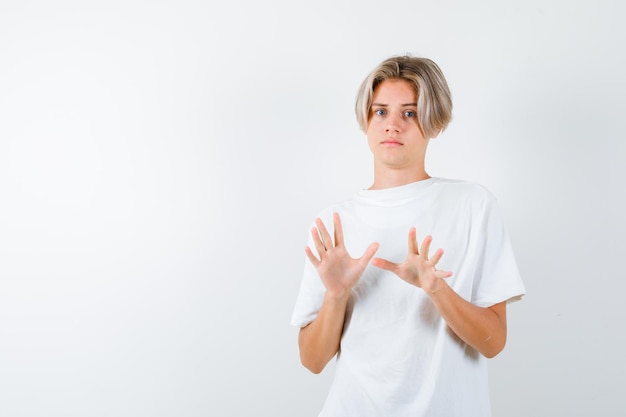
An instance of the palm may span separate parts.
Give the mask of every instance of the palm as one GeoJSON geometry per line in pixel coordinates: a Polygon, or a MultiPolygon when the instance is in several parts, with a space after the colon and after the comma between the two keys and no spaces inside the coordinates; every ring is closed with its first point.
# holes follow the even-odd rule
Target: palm
{"type": "Polygon", "coordinates": [[[316,269],[329,295],[336,297],[342,297],[348,294],[353,287],[357,284],[365,269],[378,248],[378,243],[372,243],[360,258],[352,258],[345,248],[341,223],[338,214],[333,213],[334,231],[334,239],[332,239],[321,219],[316,219],[317,229],[311,229],[313,242],[319,255],[319,259],[315,256],[309,247],[305,248],[307,256],[316,269]]]}
{"type": "Polygon", "coordinates": [[[453,274],[451,272],[438,270],[436,266],[443,254],[443,249],[438,249],[433,256],[429,258],[429,250],[432,239],[429,235],[425,238],[419,251],[416,239],[416,232],[413,227],[409,232],[409,252],[404,262],[400,264],[394,263],[387,260],[378,258],[374,259],[372,263],[376,266],[394,273],[404,280],[411,284],[420,287],[430,294],[438,289],[439,279],[447,278],[453,274]]]}

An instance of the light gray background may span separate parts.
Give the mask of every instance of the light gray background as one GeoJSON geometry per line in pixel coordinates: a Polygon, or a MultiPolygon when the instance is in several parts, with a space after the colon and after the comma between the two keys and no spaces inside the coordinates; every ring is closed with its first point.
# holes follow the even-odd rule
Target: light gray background
{"type": "Polygon", "coordinates": [[[431,175],[480,181],[498,197],[528,290],[526,299],[509,307],[509,340],[506,350],[489,363],[494,416],[614,416],[626,414],[624,306],[624,140],[626,100],[623,9],[618,1],[403,1],[227,2],[126,0],[103,2],[63,1],[1,1],[0,10],[0,416],[314,416],[320,408],[332,377],[332,365],[319,377],[299,366],[295,329],[288,325],[302,270],[308,226],[319,210],[371,184],[371,158],[352,111],[357,86],[370,69],[389,55],[408,52],[433,58],[446,74],[455,100],[455,117],[449,129],[431,145],[427,166],[431,175]]]}

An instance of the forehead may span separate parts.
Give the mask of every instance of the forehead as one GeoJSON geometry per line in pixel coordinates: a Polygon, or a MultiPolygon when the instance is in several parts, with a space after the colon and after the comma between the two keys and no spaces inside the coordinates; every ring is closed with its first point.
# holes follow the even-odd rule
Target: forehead
{"type": "Polygon", "coordinates": [[[417,94],[412,84],[406,80],[398,79],[389,79],[381,82],[374,91],[373,98],[373,103],[386,104],[390,104],[396,102],[400,102],[404,104],[409,103],[415,103],[417,98],[417,94]]]}

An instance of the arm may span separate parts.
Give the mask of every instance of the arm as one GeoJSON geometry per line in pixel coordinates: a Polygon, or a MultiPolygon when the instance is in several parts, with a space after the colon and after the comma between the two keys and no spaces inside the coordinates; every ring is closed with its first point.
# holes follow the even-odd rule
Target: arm
{"type": "Polygon", "coordinates": [[[409,283],[423,289],[427,294],[452,331],[461,339],[486,357],[490,358],[496,356],[504,347],[506,340],[506,303],[502,302],[486,308],[476,306],[459,296],[447,283],[444,279],[452,275],[451,272],[437,270],[435,267],[443,255],[443,251],[439,248],[430,259],[428,253],[432,239],[429,235],[425,238],[419,251],[417,245],[415,228],[409,231],[409,253],[404,263],[400,264],[393,263],[383,259],[377,258],[372,261],[372,265],[391,271],[409,283]]]}
{"type": "Polygon", "coordinates": [[[299,335],[299,345],[301,362],[308,369],[314,373],[319,373],[338,351],[342,333],[346,308],[352,289],[357,283],[371,259],[379,247],[378,243],[372,243],[361,257],[357,259],[351,258],[345,249],[341,224],[338,214],[333,213],[334,238],[333,240],[320,219],[316,219],[316,227],[311,230],[313,242],[320,257],[318,259],[309,247],[305,248],[306,255],[317,270],[326,289],[323,304],[316,318],[306,326],[301,329],[299,335]]]}
{"type": "Polygon", "coordinates": [[[335,356],[339,349],[347,303],[350,295],[339,298],[329,297],[326,293],[323,304],[315,320],[300,330],[298,340],[300,352],[300,356],[302,364],[313,373],[317,374],[321,372],[329,361],[335,356]]]}
{"type": "Polygon", "coordinates": [[[438,291],[429,295],[434,304],[450,328],[458,337],[488,358],[495,357],[505,347],[507,331],[506,320],[506,302],[502,302],[487,308],[479,307],[467,301],[458,295],[444,280],[440,280],[438,291]]]}

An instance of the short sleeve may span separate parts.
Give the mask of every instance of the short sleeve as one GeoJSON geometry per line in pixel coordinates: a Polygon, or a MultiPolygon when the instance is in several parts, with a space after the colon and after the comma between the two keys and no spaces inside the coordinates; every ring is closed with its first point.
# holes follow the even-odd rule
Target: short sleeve
{"type": "MultiPolygon", "coordinates": [[[[292,314],[291,320],[291,324],[301,328],[306,326],[316,318],[322,306],[325,292],[325,288],[313,264],[305,256],[304,269],[298,295],[296,301],[292,314]]],[[[312,249],[314,254],[317,255],[312,237],[309,236],[307,245],[312,249]]],[[[332,232],[332,224],[325,220],[325,224],[331,234],[332,232]]],[[[328,216],[320,215],[321,219],[328,216]]],[[[313,223],[310,227],[314,227],[313,223]]]]}
{"type": "Polygon", "coordinates": [[[519,300],[525,294],[525,290],[516,261],[511,243],[508,235],[496,200],[490,193],[484,201],[481,212],[477,238],[478,244],[482,249],[477,260],[475,282],[472,293],[472,303],[485,308],[504,301],[509,302],[519,300]]]}
{"type": "Polygon", "coordinates": [[[325,289],[314,267],[307,259],[305,263],[303,276],[291,319],[291,325],[296,326],[301,328],[306,326],[316,318],[322,305],[325,291],[325,289]]]}

